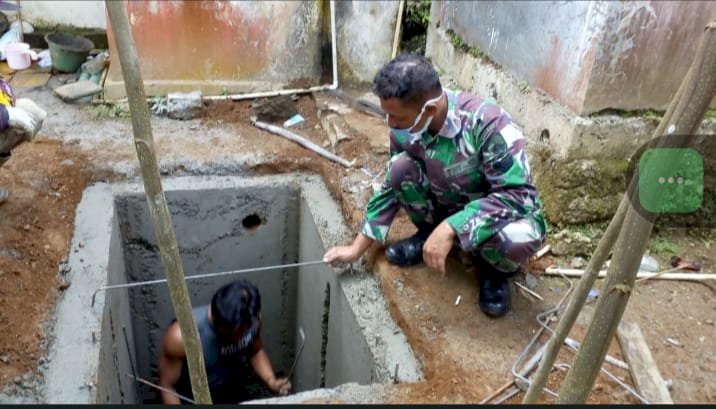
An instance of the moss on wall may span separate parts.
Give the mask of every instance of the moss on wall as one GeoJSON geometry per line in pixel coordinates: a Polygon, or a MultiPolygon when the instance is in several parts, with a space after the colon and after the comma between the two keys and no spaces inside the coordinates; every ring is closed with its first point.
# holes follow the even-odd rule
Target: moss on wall
{"type": "Polygon", "coordinates": [[[532,150],[531,161],[535,182],[549,223],[558,226],[562,226],[574,224],[598,222],[610,219],[616,210],[624,191],[626,170],[628,166],[628,160],[609,158],[578,158],[556,159],[551,150],[545,146],[540,146],[532,150]]]}

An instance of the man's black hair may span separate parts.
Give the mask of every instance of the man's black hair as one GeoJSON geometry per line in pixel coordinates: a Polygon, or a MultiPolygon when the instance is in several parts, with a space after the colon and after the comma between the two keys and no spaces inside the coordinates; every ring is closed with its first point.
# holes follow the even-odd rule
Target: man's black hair
{"type": "Polygon", "coordinates": [[[373,82],[373,93],[381,99],[398,98],[403,104],[415,105],[435,96],[442,88],[438,74],[428,59],[420,55],[408,54],[402,54],[387,63],[376,75],[373,82]]]}
{"type": "Polygon", "coordinates": [[[246,280],[237,280],[222,287],[213,295],[211,302],[211,312],[214,325],[221,327],[225,327],[236,328],[244,324],[250,325],[256,319],[261,308],[261,301],[259,292],[256,286],[246,280]]]}

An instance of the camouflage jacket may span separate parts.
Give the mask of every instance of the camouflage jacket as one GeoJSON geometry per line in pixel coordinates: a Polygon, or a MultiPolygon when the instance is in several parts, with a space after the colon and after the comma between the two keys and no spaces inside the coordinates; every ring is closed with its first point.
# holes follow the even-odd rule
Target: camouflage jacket
{"type": "MultiPolygon", "coordinates": [[[[445,213],[451,215],[445,220],[456,232],[461,248],[466,251],[472,251],[507,224],[521,218],[531,219],[544,237],[547,228],[537,190],[532,181],[531,172],[525,152],[525,139],[508,114],[492,101],[465,92],[445,90],[448,100],[448,114],[438,135],[433,136],[427,131],[414,143],[399,139],[390,133],[390,153],[392,158],[403,152],[422,163],[437,205],[445,213]]],[[[362,233],[375,240],[385,243],[390,225],[400,207],[397,197],[390,184],[390,162],[382,188],[368,201],[362,233]]]]}

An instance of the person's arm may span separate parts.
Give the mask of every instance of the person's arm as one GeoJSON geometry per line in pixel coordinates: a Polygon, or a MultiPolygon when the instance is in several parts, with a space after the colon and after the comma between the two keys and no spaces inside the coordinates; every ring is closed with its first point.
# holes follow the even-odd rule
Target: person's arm
{"type": "MultiPolygon", "coordinates": [[[[186,355],[180,329],[178,323],[174,322],[169,328],[163,340],[159,358],[158,370],[159,372],[159,385],[172,391],[176,391],[175,386],[181,376],[182,366],[182,360],[186,355]]],[[[161,397],[164,404],[181,404],[180,399],[174,395],[161,390],[161,397]]]]}
{"type": "Polygon", "coordinates": [[[352,244],[348,246],[338,246],[330,248],[324,255],[323,261],[330,264],[339,263],[349,263],[358,259],[367,249],[373,241],[373,240],[362,233],[358,233],[352,244]]]}
{"type": "MultiPolygon", "coordinates": [[[[389,228],[400,206],[390,180],[391,161],[387,167],[386,174],[380,190],[373,195],[367,203],[365,216],[362,228],[350,245],[330,248],[324,255],[323,261],[330,264],[345,263],[350,263],[361,257],[373,241],[386,242],[389,228]]],[[[403,151],[391,136],[390,144],[391,160],[403,151]]]]}
{"type": "Polygon", "coordinates": [[[280,395],[287,395],[291,388],[291,384],[287,378],[277,378],[274,371],[267,353],[263,347],[260,337],[258,335],[254,344],[255,351],[250,361],[255,372],[272,391],[280,395]]]}

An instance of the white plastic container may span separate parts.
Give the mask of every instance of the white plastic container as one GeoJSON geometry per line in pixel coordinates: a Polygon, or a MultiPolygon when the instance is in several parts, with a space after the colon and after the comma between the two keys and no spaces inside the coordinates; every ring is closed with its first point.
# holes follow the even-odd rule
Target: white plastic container
{"type": "Polygon", "coordinates": [[[11,69],[18,70],[25,69],[31,66],[33,58],[35,61],[38,57],[36,53],[30,49],[29,44],[17,42],[18,43],[11,43],[6,45],[4,49],[8,65],[11,69]]]}

